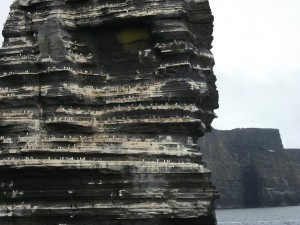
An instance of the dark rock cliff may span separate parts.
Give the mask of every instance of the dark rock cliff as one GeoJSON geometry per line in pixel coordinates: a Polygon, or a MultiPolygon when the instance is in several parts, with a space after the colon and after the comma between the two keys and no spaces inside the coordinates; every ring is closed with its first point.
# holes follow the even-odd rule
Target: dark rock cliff
{"type": "Polygon", "coordinates": [[[211,129],[211,123],[215,116],[213,110],[219,106],[213,71],[214,60],[211,51],[213,17],[207,0],[106,0],[15,0],[3,31],[4,44],[0,52],[0,224],[29,225],[59,224],[104,225],[150,224],[155,225],[203,224],[208,225],[215,224],[214,207],[213,203],[217,193],[210,180],[210,171],[202,164],[202,157],[197,148],[197,138],[211,129]]]}
{"type": "Polygon", "coordinates": [[[225,131],[214,130],[209,134],[204,137],[200,138],[198,142],[200,149],[203,154],[203,159],[212,172],[212,179],[220,193],[220,198],[216,203],[219,208],[257,207],[268,206],[293,205],[300,203],[300,151],[294,150],[284,150],[279,131],[275,129],[261,129],[251,128],[249,129],[237,129],[225,131]]]}

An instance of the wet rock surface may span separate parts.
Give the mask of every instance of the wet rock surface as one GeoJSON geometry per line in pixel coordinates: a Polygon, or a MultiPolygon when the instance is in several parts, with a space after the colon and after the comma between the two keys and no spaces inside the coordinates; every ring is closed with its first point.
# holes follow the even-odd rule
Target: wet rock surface
{"type": "Polygon", "coordinates": [[[168,1],[116,0],[101,1],[97,0],[16,0],[12,5],[3,33],[5,39],[0,54],[0,224],[33,225],[50,224],[110,225],[145,224],[153,225],[194,224],[215,224],[213,200],[218,196],[210,181],[210,171],[203,165],[201,153],[197,150],[197,138],[212,129],[210,125],[215,116],[213,110],[219,106],[213,71],[214,60],[211,51],[213,19],[207,0],[172,0],[168,1]]]}
{"type": "Polygon", "coordinates": [[[279,130],[275,129],[267,129],[249,128],[247,129],[237,129],[225,131],[214,130],[205,136],[199,139],[199,145],[200,149],[203,154],[203,159],[212,172],[212,181],[216,186],[220,194],[220,199],[216,201],[217,208],[232,208],[255,207],[294,205],[299,205],[300,201],[300,174],[300,149],[284,149],[282,143],[279,130]]]}

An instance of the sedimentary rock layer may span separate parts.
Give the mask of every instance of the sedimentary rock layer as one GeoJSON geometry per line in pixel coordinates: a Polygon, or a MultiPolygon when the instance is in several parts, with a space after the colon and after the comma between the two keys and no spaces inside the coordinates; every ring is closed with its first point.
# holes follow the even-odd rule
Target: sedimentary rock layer
{"type": "Polygon", "coordinates": [[[214,224],[213,200],[218,196],[210,181],[210,171],[203,166],[201,155],[197,148],[197,137],[212,129],[210,125],[215,115],[213,110],[219,106],[213,71],[214,60],[210,51],[212,38],[212,16],[207,0],[150,0],[106,0],[18,0],[13,3],[3,31],[5,40],[0,52],[0,191],[0,224],[89,224],[182,224],[188,222],[192,224],[214,224]]]}

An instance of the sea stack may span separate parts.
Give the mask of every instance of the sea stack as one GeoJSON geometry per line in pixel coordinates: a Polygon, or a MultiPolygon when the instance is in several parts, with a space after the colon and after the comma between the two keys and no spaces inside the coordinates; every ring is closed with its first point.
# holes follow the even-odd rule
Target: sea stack
{"type": "Polygon", "coordinates": [[[215,225],[214,202],[218,195],[210,180],[210,171],[203,165],[201,153],[197,147],[197,138],[211,130],[211,123],[215,116],[213,110],[218,107],[218,98],[213,71],[214,60],[211,51],[213,17],[207,0],[58,0],[14,0],[3,31],[4,40],[0,55],[0,225],[7,225],[192,225],[215,225]]]}

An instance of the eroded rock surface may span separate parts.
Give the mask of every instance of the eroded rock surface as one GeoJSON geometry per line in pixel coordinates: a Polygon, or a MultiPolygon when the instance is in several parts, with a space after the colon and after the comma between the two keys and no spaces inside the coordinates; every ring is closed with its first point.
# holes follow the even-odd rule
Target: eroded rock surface
{"type": "Polygon", "coordinates": [[[40,225],[45,224],[77,224],[84,225],[137,224],[162,225],[185,224],[215,224],[213,202],[218,194],[210,181],[210,171],[203,166],[201,155],[197,148],[197,138],[211,129],[210,125],[215,116],[213,110],[218,107],[218,97],[212,68],[214,64],[211,48],[213,19],[207,0],[106,0],[15,0],[3,31],[5,40],[0,52],[0,224],[40,225]]]}

